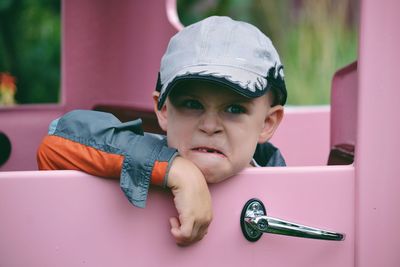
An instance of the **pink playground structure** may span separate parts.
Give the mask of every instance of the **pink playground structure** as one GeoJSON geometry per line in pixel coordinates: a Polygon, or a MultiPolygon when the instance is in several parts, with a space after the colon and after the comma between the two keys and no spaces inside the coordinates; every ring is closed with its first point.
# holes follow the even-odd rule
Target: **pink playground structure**
{"type": "MultiPolygon", "coordinates": [[[[213,199],[214,219],[205,239],[195,245],[183,248],[176,246],[169,232],[168,218],[175,214],[170,192],[151,187],[146,209],[133,208],[127,201],[119,188],[118,181],[95,177],[76,171],[37,171],[35,155],[38,144],[46,133],[49,122],[72,109],[94,109],[112,112],[122,120],[143,117],[145,130],[158,131],[152,113],[151,93],[154,89],[160,58],[171,35],[181,27],[178,19],[174,0],[128,1],[62,0],[62,103],[58,105],[41,105],[0,108],[0,140],[10,146],[2,146],[1,156],[10,150],[10,158],[0,164],[0,266],[274,266],[391,267],[400,266],[400,210],[397,206],[400,202],[400,166],[397,162],[397,152],[400,148],[400,123],[397,108],[400,92],[398,83],[400,55],[400,29],[397,25],[400,2],[393,0],[378,1],[362,0],[360,8],[359,60],[337,72],[332,81],[332,101],[330,107],[288,107],[283,124],[272,141],[281,149],[287,160],[288,167],[248,169],[223,183],[210,186],[213,199]],[[268,216],[329,231],[310,230],[309,239],[269,233],[262,224],[268,216]],[[248,212],[246,202],[255,197],[262,202],[257,206],[262,213],[259,221],[248,212]],[[333,236],[341,241],[315,239],[315,231],[320,236],[333,236]]],[[[307,228],[286,223],[284,229],[295,228],[303,231],[307,228]]],[[[267,222],[272,228],[275,222],[269,217],[267,222]]]]}

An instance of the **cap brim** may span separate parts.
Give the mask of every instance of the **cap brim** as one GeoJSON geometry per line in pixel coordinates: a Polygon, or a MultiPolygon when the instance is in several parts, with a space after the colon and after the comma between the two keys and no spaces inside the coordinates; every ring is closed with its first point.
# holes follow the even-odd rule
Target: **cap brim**
{"type": "Polygon", "coordinates": [[[244,69],[240,69],[229,66],[219,65],[201,65],[197,66],[191,66],[183,69],[173,76],[169,81],[162,85],[158,105],[160,110],[170,92],[177,83],[186,80],[199,80],[210,81],[221,84],[230,88],[236,92],[246,97],[253,98],[263,95],[268,91],[268,83],[266,77],[244,69]]]}

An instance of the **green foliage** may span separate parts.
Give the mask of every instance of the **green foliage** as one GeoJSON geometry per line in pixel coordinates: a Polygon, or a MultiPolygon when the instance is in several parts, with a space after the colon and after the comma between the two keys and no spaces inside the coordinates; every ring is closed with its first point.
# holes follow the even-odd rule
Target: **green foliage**
{"type": "Polygon", "coordinates": [[[7,0],[8,4],[4,4],[0,5],[0,72],[8,72],[17,78],[16,82],[17,88],[16,99],[18,103],[53,103],[59,101],[60,73],[60,1],[40,0],[42,1],[18,0],[7,0]]]}
{"type": "Polygon", "coordinates": [[[273,1],[261,0],[250,0],[246,1],[232,0],[211,0],[207,1],[195,0],[178,0],[178,11],[183,24],[188,25],[210,15],[228,15],[235,19],[246,21],[255,25],[271,38],[279,53],[285,68],[285,78],[289,94],[288,99],[288,104],[295,105],[312,105],[327,104],[330,100],[331,79],[336,70],[356,60],[357,56],[357,29],[355,12],[357,8],[356,1],[346,0],[277,0],[273,1]]]}
{"type": "MultiPolygon", "coordinates": [[[[280,55],[285,68],[286,82],[289,93],[288,103],[293,105],[316,104],[324,104],[329,103],[332,74],[338,69],[357,59],[357,30],[356,19],[357,1],[347,0],[189,0],[178,0],[178,12],[183,23],[187,25],[211,15],[227,15],[239,20],[247,21],[257,26],[272,39],[280,55]]],[[[60,73],[60,0],[0,0],[0,72],[8,72],[17,79],[17,90],[16,97],[18,103],[54,103],[59,101],[60,73]]]]}

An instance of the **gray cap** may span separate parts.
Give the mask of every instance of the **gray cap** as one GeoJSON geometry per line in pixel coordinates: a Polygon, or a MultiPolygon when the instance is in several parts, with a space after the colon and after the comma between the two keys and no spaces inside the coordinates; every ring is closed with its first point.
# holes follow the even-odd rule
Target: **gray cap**
{"type": "Polygon", "coordinates": [[[160,110],[172,88],[180,81],[194,79],[207,80],[223,84],[240,94],[250,98],[259,97],[272,88],[275,96],[275,104],[285,105],[287,96],[282,65],[279,56],[270,39],[253,25],[226,17],[213,16],[186,27],[171,38],[167,49],[161,61],[159,77],[156,90],[160,92],[158,106],[160,110]]]}

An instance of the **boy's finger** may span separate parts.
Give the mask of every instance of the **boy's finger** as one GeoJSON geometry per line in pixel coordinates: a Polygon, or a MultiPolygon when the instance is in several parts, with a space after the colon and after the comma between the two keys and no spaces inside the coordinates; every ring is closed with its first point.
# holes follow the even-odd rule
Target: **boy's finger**
{"type": "Polygon", "coordinates": [[[175,217],[171,217],[169,220],[171,228],[172,229],[179,229],[180,225],[179,220],[175,217]]]}
{"type": "Polygon", "coordinates": [[[184,243],[182,237],[181,229],[180,228],[181,226],[178,219],[176,217],[172,217],[171,219],[170,217],[171,233],[175,240],[177,244],[179,244],[183,245],[184,243]]]}
{"type": "Polygon", "coordinates": [[[208,224],[204,225],[201,225],[198,231],[199,239],[201,239],[207,234],[208,230],[208,224]]]}
{"type": "Polygon", "coordinates": [[[188,245],[196,241],[200,240],[207,234],[208,224],[205,225],[196,223],[193,221],[189,222],[185,222],[182,224],[180,224],[179,219],[175,217],[171,217],[170,220],[171,229],[171,233],[175,239],[177,244],[180,245],[188,245]]]}
{"type": "Polygon", "coordinates": [[[181,221],[181,225],[180,228],[181,234],[184,239],[191,239],[191,238],[193,234],[193,230],[197,230],[195,229],[194,228],[194,221],[192,220],[183,220],[185,221],[181,221]]]}
{"type": "Polygon", "coordinates": [[[197,231],[193,227],[194,222],[192,221],[186,221],[182,222],[179,226],[179,221],[175,218],[169,222],[171,222],[171,232],[174,237],[176,241],[179,245],[188,245],[192,243],[193,243],[193,241],[198,239],[197,236],[197,231]]]}

